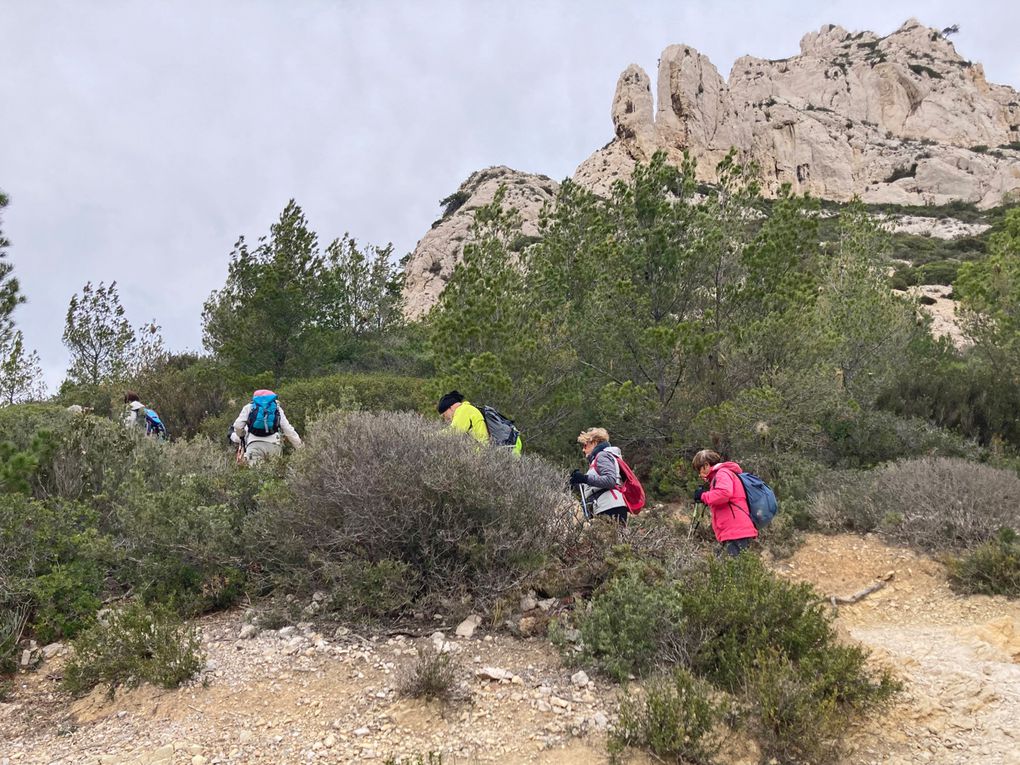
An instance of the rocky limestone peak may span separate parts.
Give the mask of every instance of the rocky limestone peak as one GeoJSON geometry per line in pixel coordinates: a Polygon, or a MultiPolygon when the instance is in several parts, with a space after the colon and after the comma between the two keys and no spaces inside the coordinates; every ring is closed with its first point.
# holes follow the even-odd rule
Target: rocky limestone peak
{"type": "MultiPolygon", "coordinates": [[[[988,84],[980,66],[962,59],[946,36],[912,18],[886,37],[865,31],[852,33],[834,24],[803,36],[800,55],[774,61],[748,56],[737,59],[726,81],[708,58],[689,45],[671,45],[662,52],[656,85],[657,105],[652,131],[643,121],[640,141],[635,130],[627,130],[580,165],[573,180],[600,193],[659,148],[675,162],[688,150],[698,161],[699,178],[712,182],[717,162],[733,147],[744,161],[758,165],[764,190],[774,193],[789,183],[795,191],[838,200],[861,196],[865,201],[924,205],[966,200],[987,208],[1020,191],[1020,94],[1010,86],[988,84]]],[[[633,65],[624,75],[635,77],[633,65]]]]}
{"type": "MultiPolygon", "coordinates": [[[[580,164],[572,180],[596,193],[606,195],[616,180],[629,177],[637,161],[647,162],[656,151],[663,150],[677,164],[687,151],[696,159],[699,180],[714,182],[717,163],[731,150],[759,170],[759,184],[768,195],[789,184],[795,192],[844,202],[858,196],[866,202],[906,205],[940,205],[962,200],[987,208],[1020,197],[1020,94],[1012,86],[987,83],[981,65],[964,60],[943,33],[911,18],[888,36],[828,24],[802,37],[799,54],[773,61],[746,55],[736,60],[726,80],[709,58],[688,44],[669,45],[661,54],[654,88],[648,73],[633,63],[619,75],[610,112],[615,137],[580,164]]],[[[557,185],[547,178],[497,166],[471,175],[452,198],[461,207],[450,207],[413,251],[405,270],[405,312],[410,319],[422,316],[434,303],[458,263],[473,220],[472,210],[490,201],[501,182],[508,186],[507,202],[520,210],[525,236],[535,235],[542,205],[554,199],[557,185]]]]}
{"type": "Polygon", "coordinates": [[[461,259],[464,246],[469,240],[475,210],[492,202],[501,186],[506,188],[504,205],[518,209],[522,219],[521,233],[526,237],[537,236],[539,215],[543,206],[555,198],[558,184],[547,176],[520,172],[505,166],[494,166],[472,173],[445,202],[444,213],[418,243],[405,265],[404,312],[407,318],[413,320],[421,318],[433,307],[461,259]]]}
{"type": "Polygon", "coordinates": [[[612,118],[617,138],[633,138],[653,128],[654,119],[650,77],[639,65],[630,64],[620,76],[617,85],[612,107],[612,118]]]}

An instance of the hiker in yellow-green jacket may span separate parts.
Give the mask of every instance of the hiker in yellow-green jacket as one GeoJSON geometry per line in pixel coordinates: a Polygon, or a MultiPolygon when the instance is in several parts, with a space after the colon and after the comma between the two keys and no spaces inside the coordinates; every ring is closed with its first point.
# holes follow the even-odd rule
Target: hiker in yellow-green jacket
{"type": "Polygon", "coordinates": [[[491,444],[510,449],[516,454],[520,454],[522,450],[522,441],[518,432],[512,422],[490,407],[485,407],[481,410],[465,400],[463,395],[454,390],[444,395],[439,401],[437,408],[453,430],[467,434],[483,444],[491,444]]]}

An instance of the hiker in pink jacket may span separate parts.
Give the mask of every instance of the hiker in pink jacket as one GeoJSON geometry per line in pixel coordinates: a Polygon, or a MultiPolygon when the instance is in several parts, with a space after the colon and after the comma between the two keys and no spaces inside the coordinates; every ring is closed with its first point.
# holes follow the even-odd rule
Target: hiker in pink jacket
{"type": "Polygon", "coordinates": [[[749,546],[751,540],[759,536],[750,515],[743,485],[737,475],[743,471],[737,463],[725,461],[716,451],[702,450],[695,455],[692,465],[709,488],[698,488],[694,494],[694,500],[705,504],[710,509],[713,531],[725,554],[734,557],[749,546]]]}

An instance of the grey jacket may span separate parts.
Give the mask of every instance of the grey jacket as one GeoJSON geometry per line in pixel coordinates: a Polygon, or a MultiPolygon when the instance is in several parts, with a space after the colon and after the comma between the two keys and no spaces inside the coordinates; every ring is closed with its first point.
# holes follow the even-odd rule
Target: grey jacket
{"type": "Polygon", "coordinates": [[[591,461],[587,472],[588,484],[583,484],[579,487],[590,503],[594,497],[592,514],[597,515],[608,511],[627,507],[622,494],[618,489],[622,482],[617,458],[622,458],[622,451],[615,446],[601,445],[595,449],[595,459],[591,461]]]}

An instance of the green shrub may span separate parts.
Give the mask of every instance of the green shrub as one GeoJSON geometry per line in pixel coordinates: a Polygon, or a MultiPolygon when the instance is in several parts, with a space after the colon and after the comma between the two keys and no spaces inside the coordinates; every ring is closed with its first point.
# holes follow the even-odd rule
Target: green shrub
{"type": "Polygon", "coordinates": [[[834,761],[841,753],[841,739],[847,722],[834,697],[816,694],[811,678],[796,664],[777,651],[767,651],[758,655],[748,671],[743,697],[749,700],[745,726],[758,743],[764,761],[818,765],[834,761]]]}
{"type": "MultiPolygon", "coordinates": [[[[333,413],[311,430],[307,447],[295,455],[287,481],[287,493],[265,501],[257,525],[278,530],[274,536],[307,559],[306,568],[319,583],[330,583],[338,572],[355,571],[363,578],[383,561],[401,561],[400,576],[386,575],[385,582],[402,582],[409,588],[402,596],[406,602],[467,597],[481,606],[499,599],[510,586],[525,586],[563,546],[573,529],[563,473],[539,458],[513,455],[486,447],[414,414],[333,413]]],[[[264,545],[265,559],[282,558],[280,546],[264,545]]],[[[401,599],[387,584],[385,588],[393,603],[401,599]]]]}
{"type": "Polygon", "coordinates": [[[248,516],[256,511],[258,493],[275,480],[272,472],[238,469],[229,454],[203,441],[174,443],[163,451],[165,473],[147,483],[137,482],[128,487],[113,513],[124,558],[117,577],[147,601],[172,599],[191,613],[227,607],[243,594],[246,567],[260,551],[248,548],[242,533],[248,516]]]}
{"type": "Polygon", "coordinates": [[[835,643],[835,633],[816,593],[807,584],[794,584],[774,577],[754,555],[741,555],[736,560],[716,561],[691,571],[676,595],[683,618],[678,625],[674,641],[687,646],[687,661],[694,671],[724,689],[735,692],[759,651],[775,648],[796,662],[816,651],[830,649],[835,643]]]}
{"type": "Polygon", "coordinates": [[[111,697],[118,686],[133,687],[146,682],[165,688],[175,688],[194,677],[204,664],[197,630],[185,626],[172,608],[162,605],[146,606],[136,600],[122,609],[110,612],[108,616],[73,641],[73,655],[66,667],[63,682],[65,689],[78,696],[101,684],[108,684],[111,697]]]}
{"type": "Polygon", "coordinates": [[[899,461],[851,478],[812,499],[812,516],[827,530],[878,531],[890,539],[925,551],[960,550],[990,540],[1001,527],[1020,529],[1020,477],[1013,471],[953,458],[931,457],[899,461]]]}
{"type": "Polygon", "coordinates": [[[754,555],[746,554],[732,560],[721,560],[693,566],[677,581],[654,577],[654,568],[642,572],[636,565],[626,566],[592,599],[589,610],[577,613],[587,661],[617,678],[680,666],[719,690],[734,694],[750,714],[766,721],[753,730],[764,748],[786,745],[795,753],[798,745],[809,751],[810,724],[801,724],[813,703],[826,720],[840,721],[839,725],[884,703],[898,687],[886,672],[875,677],[866,669],[867,652],[858,647],[840,644],[820,598],[808,585],[788,583],[772,575],[754,555]],[[767,685],[769,677],[759,677],[760,666],[771,659],[784,674],[776,687],[767,685]],[[804,709],[775,710],[773,697],[780,693],[804,709]]]}
{"type": "Polygon", "coordinates": [[[630,693],[621,702],[619,722],[610,735],[610,753],[618,753],[626,746],[639,747],[651,751],[658,761],[666,762],[707,764],[713,762],[721,744],[714,728],[722,722],[723,708],[710,699],[711,689],[682,669],[676,669],[668,677],[652,680],[641,695],[630,693]]]}
{"type": "Polygon", "coordinates": [[[917,269],[918,284],[926,284],[951,285],[955,282],[960,268],[960,262],[957,260],[944,260],[924,264],[917,269]]]}
{"type": "Polygon", "coordinates": [[[19,404],[11,406],[0,407],[0,442],[11,442],[19,450],[28,449],[39,431],[60,431],[75,417],[63,407],[50,404],[19,404]]]}
{"type": "Polygon", "coordinates": [[[373,563],[358,558],[323,566],[323,576],[332,593],[328,603],[328,609],[347,616],[379,617],[395,615],[410,605],[418,588],[416,571],[403,562],[386,559],[373,563]]]}
{"type": "Polygon", "coordinates": [[[901,417],[883,411],[862,409],[843,413],[829,418],[822,424],[830,441],[831,461],[834,466],[849,468],[869,467],[890,460],[933,454],[952,457],[970,456],[976,453],[976,448],[957,435],[935,427],[920,419],[901,417]]]}
{"type": "Polygon", "coordinates": [[[102,584],[102,573],[95,561],[87,560],[73,560],[66,563],[53,566],[48,572],[37,577],[30,584],[36,607],[32,622],[33,629],[36,639],[43,643],[73,637],[92,624],[101,605],[99,595],[102,584]]]}
{"type": "Polygon", "coordinates": [[[668,586],[635,568],[612,579],[605,588],[592,600],[590,610],[580,616],[580,631],[582,636],[584,660],[618,681],[626,680],[631,675],[642,676],[668,661],[662,654],[681,619],[675,597],[668,586]]]}
{"type": "Polygon", "coordinates": [[[431,700],[448,701],[453,698],[456,687],[456,676],[458,665],[452,653],[439,651],[431,642],[419,648],[417,658],[403,672],[399,681],[399,691],[403,696],[431,700]]]}
{"type": "Polygon", "coordinates": [[[995,539],[973,549],[963,556],[949,560],[950,581],[956,591],[968,594],[1002,595],[1013,598],[1020,598],[1020,543],[1015,532],[1011,529],[1002,529],[995,539]]]}

